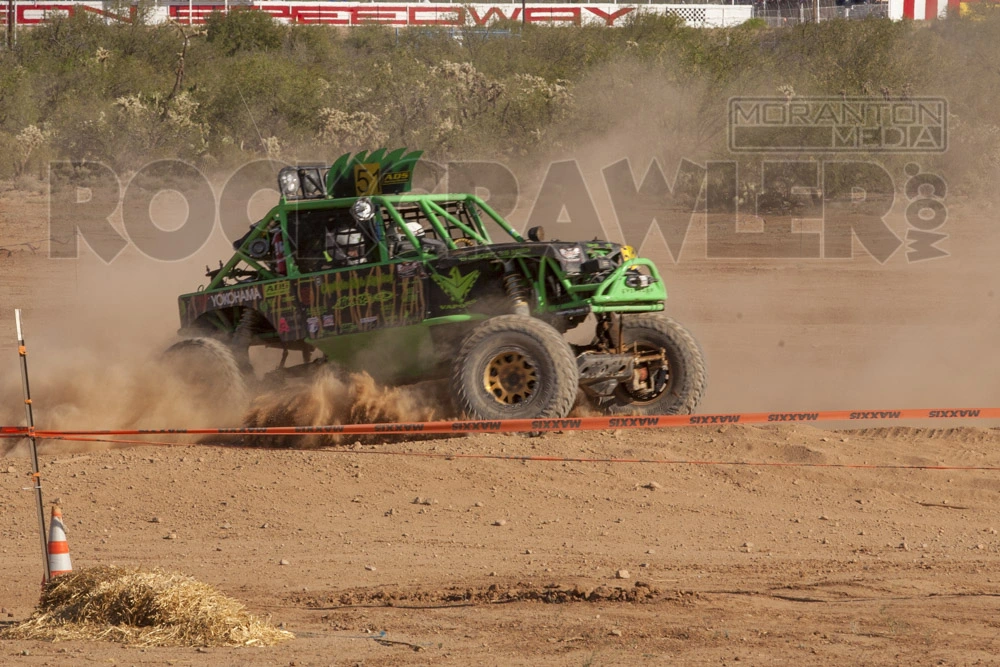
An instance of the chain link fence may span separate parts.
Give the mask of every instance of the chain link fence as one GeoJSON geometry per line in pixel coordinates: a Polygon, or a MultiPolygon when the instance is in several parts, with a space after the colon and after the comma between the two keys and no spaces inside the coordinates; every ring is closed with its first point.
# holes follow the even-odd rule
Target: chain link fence
{"type": "MultiPolygon", "coordinates": [[[[779,27],[817,21],[815,5],[811,2],[791,2],[776,0],[772,2],[755,2],[753,16],[765,20],[769,27],[779,27]]],[[[858,20],[870,17],[877,18],[889,18],[889,6],[887,2],[857,3],[847,1],[842,4],[819,7],[819,21],[824,21],[837,19],[858,20]]]]}

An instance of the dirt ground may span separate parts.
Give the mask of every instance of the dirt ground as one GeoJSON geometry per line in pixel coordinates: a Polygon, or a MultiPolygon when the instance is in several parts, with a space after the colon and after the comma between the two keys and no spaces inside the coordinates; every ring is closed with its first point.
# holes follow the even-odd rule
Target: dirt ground
{"type": "MultiPolygon", "coordinates": [[[[937,423],[846,431],[802,425],[548,434],[540,437],[488,435],[303,451],[194,447],[105,449],[48,443],[42,457],[44,497],[61,501],[74,567],[112,563],[176,569],[211,584],[297,634],[294,641],[269,649],[130,648],[106,643],[1,642],[0,662],[11,664],[558,664],[996,664],[1000,586],[1000,522],[994,509],[1000,484],[1000,433],[989,424],[937,423]],[[706,462],[630,464],[514,461],[447,457],[456,454],[640,458],[706,462]]],[[[702,343],[711,369],[704,411],[997,406],[1000,359],[994,352],[1000,242],[988,211],[958,201],[949,206],[947,258],[911,265],[900,252],[882,266],[861,251],[851,260],[722,260],[705,257],[704,222],[694,223],[681,261],[673,265],[655,234],[642,248],[666,273],[670,313],[689,326],[702,343]]],[[[139,370],[176,329],[176,294],[196,288],[201,268],[222,256],[218,242],[184,265],[156,262],[129,250],[109,266],[84,251],[80,260],[57,262],[18,244],[44,238],[44,197],[7,194],[0,202],[0,245],[16,251],[0,258],[0,422],[21,424],[22,412],[11,308],[24,307],[38,426],[114,427],[124,422],[125,402],[150,386],[139,370]]],[[[0,623],[13,623],[32,614],[42,565],[25,459],[12,452],[0,465],[0,623]]],[[[143,424],[165,427],[191,425],[155,395],[142,411],[143,424]]]]}

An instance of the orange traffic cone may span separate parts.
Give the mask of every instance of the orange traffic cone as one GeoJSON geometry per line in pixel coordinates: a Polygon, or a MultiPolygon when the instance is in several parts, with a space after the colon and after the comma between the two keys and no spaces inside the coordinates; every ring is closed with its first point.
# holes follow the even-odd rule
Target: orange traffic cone
{"type": "Polygon", "coordinates": [[[60,507],[53,504],[50,522],[50,531],[47,551],[49,570],[52,577],[70,572],[72,568],[67,540],[60,507]]]}

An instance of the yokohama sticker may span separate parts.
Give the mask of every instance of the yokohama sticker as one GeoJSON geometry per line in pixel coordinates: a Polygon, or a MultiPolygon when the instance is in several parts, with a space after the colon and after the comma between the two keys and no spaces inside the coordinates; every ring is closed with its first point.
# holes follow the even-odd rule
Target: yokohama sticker
{"type": "Polygon", "coordinates": [[[259,287],[254,286],[210,295],[210,299],[213,307],[218,308],[243,304],[244,302],[260,300],[262,297],[259,287]]]}

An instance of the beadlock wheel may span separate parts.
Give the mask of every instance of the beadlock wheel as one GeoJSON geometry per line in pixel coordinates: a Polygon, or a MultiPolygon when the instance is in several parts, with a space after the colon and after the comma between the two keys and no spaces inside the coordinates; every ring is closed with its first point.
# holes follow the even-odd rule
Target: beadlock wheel
{"type": "Polygon", "coordinates": [[[522,315],[500,315],[482,323],[465,337],[453,366],[451,381],[452,398],[459,413],[473,419],[531,419],[541,417],[566,417],[574,404],[579,382],[576,361],[570,346],[553,327],[537,319],[522,315]]]}
{"type": "Polygon", "coordinates": [[[529,399],[533,395],[538,383],[538,372],[527,356],[517,350],[503,351],[494,357],[487,365],[483,378],[484,388],[500,403],[507,405],[514,405],[529,399]]]}

